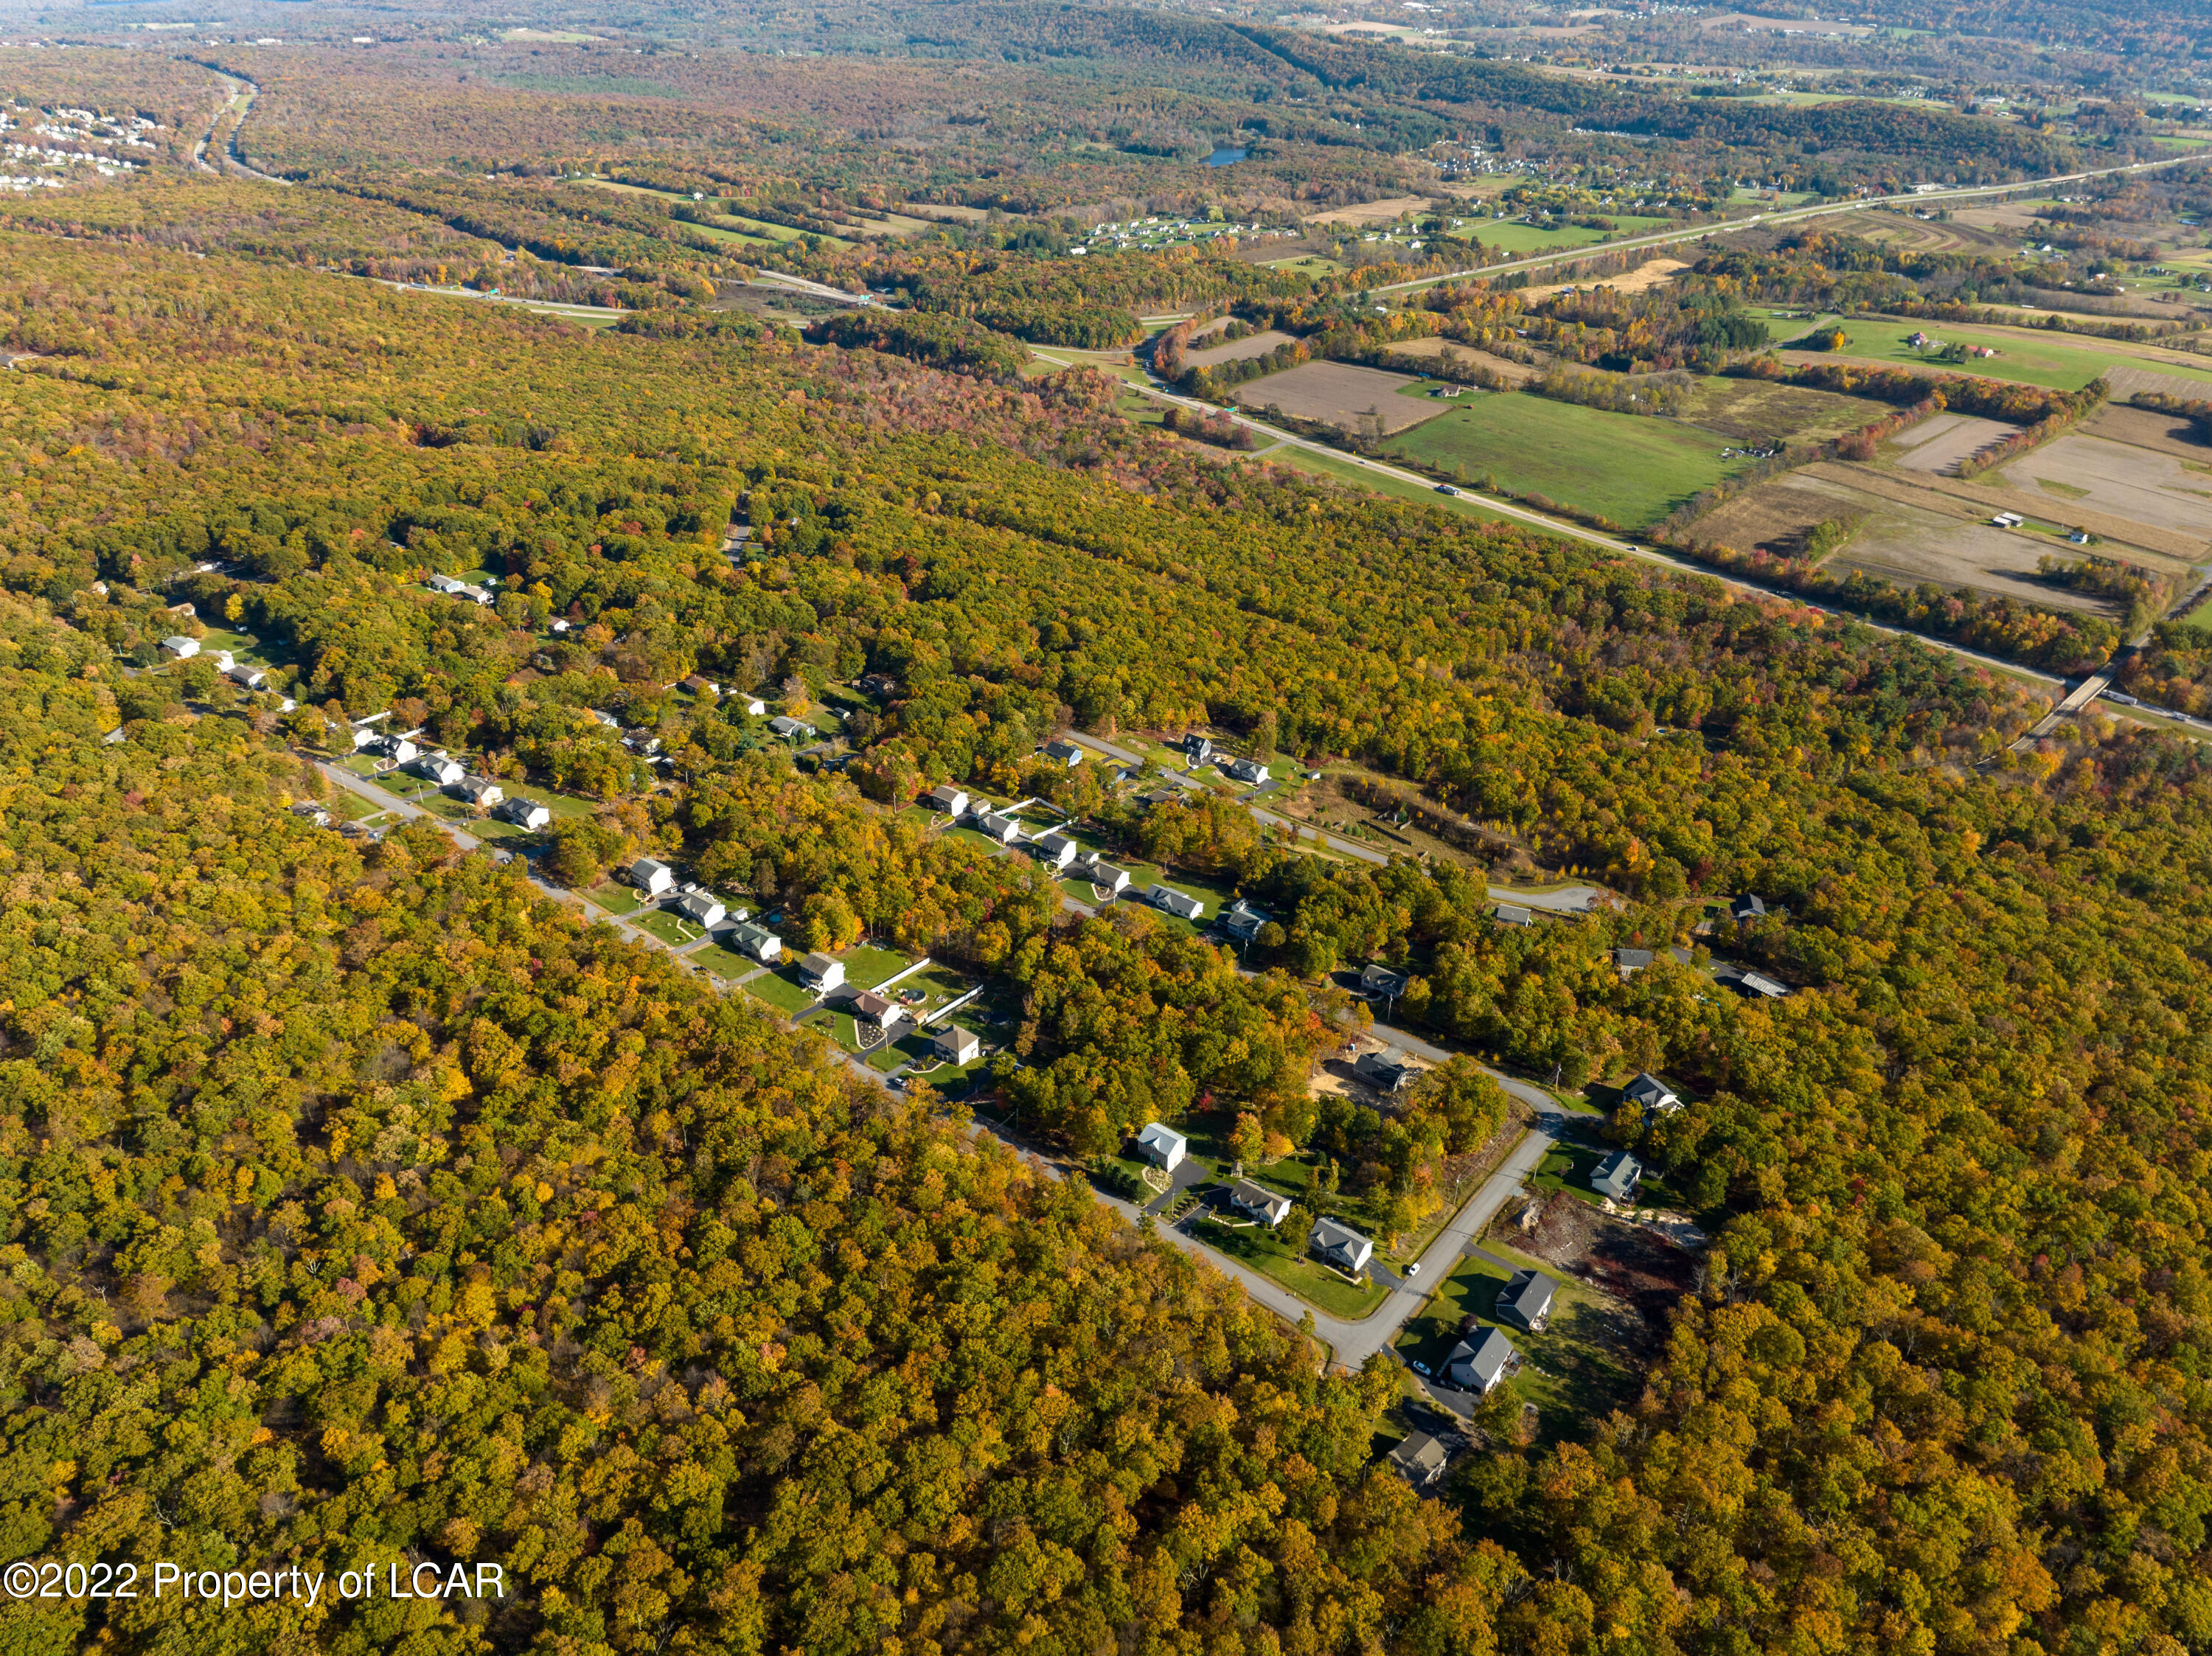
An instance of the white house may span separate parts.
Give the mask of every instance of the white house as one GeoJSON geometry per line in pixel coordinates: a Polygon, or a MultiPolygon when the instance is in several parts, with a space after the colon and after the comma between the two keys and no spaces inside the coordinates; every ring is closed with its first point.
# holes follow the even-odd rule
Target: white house
{"type": "Polygon", "coordinates": [[[1161,884],[1155,883],[1149,888],[1146,895],[1146,900],[1155,907],[1188,920],[1197,920],[1204,913],[1204,903],[1200,900],[1161,884]]]}
{"type": "Polygon", "coordinates": [[[1047,865],[1056,870],[1066,870],[1074,860],[1079,849],[1076,841],[1064,833],[1055,830],[1039,836],[1030,843],[1032,854],[1047,865]]]}
{"type": "Polygon", "coordinates": [[[664,863],[650,858],[637,859],[628,871],[630,883],[648,896],[657,897],[672,889],[676,883],[674,870],[664,863]]]}
{"type": "Polygon", "coordinates": [[[1182,1135],[1155,1121],[1147,1125],[1138,1136],[1135,1146],[1137,1155],[1164,1170],[1173,1170],[1184,1158],[1187,1152],[1187,1139],[1182,1135]]]}
{"type": "Polygon", "coordinates": [[[679,897],[674,906],[678,913],[702,928],[710,928],[720,922],[726,913],[726,906],[708,894],[702,892],[691,892],[679,897]]]}
{"type": "Polygon", "coordinates": [[[214,667],[218,673],[228,675],[234,664],[234,658],[228,651],[218,651],[206,653],[204,657],[214,667]]]}
{"type": "Polygon", "coordinates": [[[853,1010],[855,1017],[875,1026],[887,1034],[907,1019],[907,1009],[898,1002],[872,992],[864,992],[854,998],[853,1010]]]}
{"type": "MultiPolygon", "coordinates": [[[[262,687],[267,677],[267,670],[237,662],[226,670],[226,676],[240,687],[248,690],[256,690],[262,687]]],[[[356,731],[356,737],[362,733],[356,731]]]]}
{"type": "Polygon", "coordinates": [[[826,994],[842,986],[845,980],[845,970],[842,962],[825,954],[811,953],[802,958],[799,968],[805,985],[818,995],[826,994]]]}
{"type": "Polygon", "coordinates": [[[179,660],[189,659],[199,654],[202,646],[198,640],[181,634],[165,637],[161,643],[161,650],[171,658],[179,660]]]}
{"type": "Polygon", "coordinates": [[[1486,1396],[1502,1381],[1508,1366],[1517,1353],[1504,1332],[1492,1327],[1484,1331],[1479,1339],[1461,1341],[1445,1358],[1445,1375],[1454,1385],[1486,1396]]]}
{"type": "Polygon", "coordinates": [[[1216,767],[1223,773],[1237,781],[1255,786],[1266,783],[1270,779],[1270,769],[1267,765],[1250,759],[1237,757],[1218,759],[1216,767]]]}
{"type": "Polygon", "coordinates": [[[969,796],[962,790],[949,785],[942,785],[931,790],[924,797],[924,801],[929,807],[955,817],[965,815],[969,805],[969,796]]]}
{"type": "Polygon", "coordinates": [[[378,745],[384,755],[398,765],[407,766],[421,756],[421,749],[409,737],[395,735],[384,737],[378,745]]]}
{"type": "Polygon", "coordinates": [[[1682,1107],[1680,1097],[1650,1072],[1640,1072],[1624,1089],[1624,1097],[1646,1108],[1670,1113],[1682,1107]]]}
{"type": "Polygon", "coordinates": [[[442,788],[459,782],[465,774],[465,767],[458,761],[441,754],[420,755],[406,766],[411,773],[431,781],[442,788]]]}
{"type": "Polygon", "coordinates": [[[747,697],[743,700],[743,709],[747,715],[757,717],[764,715],[766,712],[766,702],[757,697],[747,697]]]}
{"type": "Polygon", "coordinates": [[[447,792],[482,809],[489,809],[500,804],[505,797],[503,788],[489,779],[464,776],[445,786],[447,792]]]}
{"type": "Polygon", "coordinates": [[[972,1063],[980,1054],[981,1047],[980,1038],[975,1032],[956,1025],[948,1024],[935,1033],[934,1044],[936,1054],[942,1061],[960,1065],[972,1063]]]}
{"type": "Polygon", "coordinates": [[[518,797],[504,799],[492,813],[499,819],[531,831],[541,830],[550,824],[553,816],[550,808],[543,804],[518,797]]]}
{"type": "Polygon", "coordinates": [[[556,635],[565,634],[570,630],[571,623],[564,618],[554,618],[549,624],[549,632],[556,635]]]}
{"type": "Polygon", "coordinates": [[[985,811],[977,817],[975,825],[980,832],[1003,844],[1012,844],[1021,837],[1022,826],[1018,819],[1012,815],[994,811],[985,811]]]}
{"type": "Polygon", "coordinates": [[[775,933],[758,925],[741,921],[732,928],[731,942],[742,952],[764,963],[770,963],[781,956],[782,941],[775,933]]]}
{"type": "Polygon", "coordinates": [[[1322,1219],[1315,1225],[1309,1242],[1314,1253],[1347,1274],[1356,1275],[1366,1268],[1374,1252],[1370,1240],[1332,1220],[1322,1219]]]}
{"type": "Polygon", "coordinates": [[[1079,858],[1073,870],[1091,883],[1117,895],[1130,885],[1130,877],[1126,870],[1105,862],[1094,852],[1079,858]]]}
{"type": "Polygon", "coordinates": [[[467,590],[467,584],[451,575],[434,573],[427,577],[424,584],[434,591],[448,596],[458,595],[467,590]]]}
{"type": "Polygon", "coordinates": [[[781,715],[770,720],[769,727],[771,732],[781,737],[788,738],[802,734],[811,736],[817,734],[812,725],[787,715],[781,715]]]}

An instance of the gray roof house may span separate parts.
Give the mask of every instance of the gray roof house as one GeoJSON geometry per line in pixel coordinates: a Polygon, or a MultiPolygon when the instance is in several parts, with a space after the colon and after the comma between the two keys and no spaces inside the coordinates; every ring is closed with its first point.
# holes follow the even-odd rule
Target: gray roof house
{"type": "Polygon", "coordinates": [[[1138,1155],[1164,1170],[1171,1170],[1182,1161],[1187,1152],[1187,1138],[1160,1123],[1148,1123],[1138,1136],[1135,1148],[1138,1155]]]}
{"type": "Polygon", "coordinates": [[[1765,917],[1767,911],[1764,900],[1753,894],[1745,894],[1735,899],[1730,908],[1731,917],[1739,924],[1765,917]]]}
{"type": "Polygon", "coordinates": [[[674,870],[667,864],[654,858],[642,858],[635,862],[628,870],[629,883],[650,896],[658,896],[673,889],[676,883],[674,870]]]}
{"type": "Polygon", "coordinates": [[[1498,1319],[1512,1323],[1531,1332],[1540,1332],[1545,1328],[1558,1286],[1554,1280],[1531,1268],[1519,1271],[1498,1294],[1495,1303],[1498,1319]]]}
{"type": "Polygon", "coordinates": [[[1771,998],[1785,998],[1790,992],[1787,986],[1756,972],[1746,971],[1736,980],[1736,986],[1742,993],[1771,998]]]}
{"type": "Polygon", "coordinates": [[[842,962],[826,954],[811,952],[800,961],[799,970],[805,985],[818,994],[824,994],[842,986],[845,980],[845,970],[842,962]]]}
{"type": "Polygon", "coordinates": [[[414,773],[436,783],[442,787],[459,782],[465,774],[465,767],[459,761],[443,755],[417,755],[406,767],[414,773]]]}
{"type": "Polygon", "coordinates": [[[726,906],[710,895],[703,892],[690,892],[679,897],[674,906],[678,913],[702,928],[710,928],[721,921],[726,913],[726,906]]]}
{"type": "Polygon", "coordinates": [[[1360,992],[1370,997],[1394,999],[1402,997],[1408,985],[1408,975],[1371,962],[1363,971],[1360,980],[1360,992]]]}
{"type": "Polygon", "coordinates": [[[1191,760],[1201,763],[1210,761],[1213,752],[1213,745],[1210,738],[1195,732],[1187,733],[1182,743],[1183,749],[1191,760]]]}
{"type": "Polygon", "coordinates": [[[816,734],[815,727],[811,725],[787,715],[780,715],[769,720],[769,727],[773,733],[781,737],[788,738],[803,733],[811,736],[816,734]]]}
{"type": "Polygon", "coordinates": [[[1631,949],[1618,949],[1613,951],[1616,966],[1624,978],[1651,966],[1655,957],[1652,950],[1631,949]]]}
{"type": "Polygon", "coordinates": [[[1145,897],[1155,907],[1188,920],[1195,920],[1202,916],[1205,905],[1200,900],[1157,883],[1148,889],[1145,897]]]}
{"type": "Polygon", "coordinates": [[[1534,916],[1530,909],[1522,906],[1500,903],[1493,911],[1493,917],[1498,924],[1507,926],[1525,927],[1533,924],[1534,916]]]}
{"type": "Polygon", "coordinates": [[[1348,1274],[1357,1274],[1366,1267],[1372,1257],[1373,1245],[1368,1238],[1332,1220],[1323,1219],[1316,1223],[1309,1241],[1313,1253],[1348,1274]]]}
{"type": "Polygon", "coordinates": [[[1272,1227],[1280,1224],[1292,1206],[1291,1198],[1269,1190],[1249,1180],[1239,1180],[1232,1186],[1230,1195],[1231,1204],[1240,1212],[1272,1227]]]}
{"type": "Polygon", "coordinates": [[[973,1031],[957,1025],[947,1024],[938,1030],[934,1037],[934,1046],[937,1056],[944,1061],[963,1065],[972,1062],[981,1054],[980,1037],[973,1031]]]}
{"type": "Polygon", "coordinates": [[[1417,1489],[1429,1487],[1443,1476],[1448,1464],[1448,1453],[1441,1442],[1426,1434],[1414,1432],[1401,1441],[1389,1456],[1389,1465],[1417,1489]]]}
{"type": "Polygon", "coordinates": [[[1045,744],[1042,752],[1045,757],[1066,767],[1072,768],[1081,763],[1085,756],[1085,751],[1079,745],[1064,739],[1056,739],[1045,744]]]}
{"type": "Polygon", "coordinates": [[[488,809],[501,803],[505,797],[503,789],[499,784],[488,779],[465,775],[446,786],[446,792],[480,808],[488,809]]]}
{"type": "Polygon", "coordinates": [[[1642,1168],[1640,1162],[1626,1150],[1620,1150],[1604,1158],[1592,1173],[1589,1182],[1593,1190],[1616,1201],[1633,1201],[1641,1180],[1642,1168]]]}
{"type": "Polygon", "coordinates": [[[1249,943],[1273,917],[1240,899],[1218,916],[1218,923],[1222,930],[1239,942],[1249,943]]]}
{"type": "Polygon", "coordinates": [[[942,785],[929,791],[924,797],[924,800],[931,808],[957,817],[964,814],[968,809],[969,797],[963,791],[949,785],[942,785]]]}
{"type": "Polygon", "coordinates": [[[782,951],[782,941],[779,936],[763,927],[741,920],[732,928],[730,942],[739,951],[765,964],[780,958],[782,951]]]}
{"type": "Polygon", "coordinates": [[[1093,852],[1079,858],[1073,868],[1074,872],[1091,883],[1117,895],[1130,884],[1130,877],[1127,870],[1103,860],[1093,852]]]}
{"type": "Polygon", "coordinates": [[[1018,819],[1010,814],[986,810],[975,819],[975,827],[981,832],[1003,844],[1012,844],[1021,837],[1022,826],[1018,819]]]}
{"type": "Polygon", "coordinates": [[[1649,1109],[1670,1113],[1681,1107],[1681,1100],[1674,1091],[1649,1072],[1640,1072],[1624,1088],[1624,1097],[1649,1109]]]}
{"type": "Polygon", "coordinates": [[[1412,1065],[1397,1062],[1379,1052],[1361,1053],[1352,1066],[1357,1078],[1385,1095],[1393,1095],[1405,1089],[1416,1079],[1419,1072],[1412,1065]]]}
{"type": "Polygon", "coordinates": [[[160,647],[162,652],[174,659],[189,659],[199,654],[202,647],[200,641],[187,635],[178,634],[162,638],[160,647]]]}
{"type": "Polygon", "coordinates": [[[1254,786],[1267,783],[1270,775],[1269,767],[1251,758],[1229,757],[1217,761],[1217,768],[1224,774],[1237,781],[1254,786]]]}
{"type": "Polygon", "coordinates": [[[1504,1332],[1494,1328],[1484,1331],[1478,1339],[1462,1340],[1445,1358],[1444,1373],[1452,1383],[1463,1389],[1487,1395],[1503,1380],[1507,1366],[1517,1353],[1504,1332]]]}
{"type": "Polygon", "coordinates": [[[1077,842],[1064,832],[1053,830],[1037,837],[1030,842],[1031,854],[1054,870],[1065,870],[1073,862],[1080,849],[1077,842]]]}
{"type": "Polygon", "coordinates": [[[549,826],[552,819],[552,812],[545,804],[520,797],[513,797],[502,800],[492,813],[501,820],[534,832],[549,826]]]}

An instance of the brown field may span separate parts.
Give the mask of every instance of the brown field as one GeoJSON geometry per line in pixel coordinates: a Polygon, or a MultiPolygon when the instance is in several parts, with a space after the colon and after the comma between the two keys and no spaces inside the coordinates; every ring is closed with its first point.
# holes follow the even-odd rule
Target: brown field
{"type": "Polygon", "coordinates": [[[1348,431],[1356,428],[1361,416],[1371,409],[1381,416],[1384,434],[1395,434],[1436,416],[1449,405],[1396,395],[1403,387],[1418,383],[1413,378],[1367,367],[1331,361],[1315,361],[1241,385],[1231,393],[1231,401],[1247,409],[1261,409],[1272,405],[1293,416],[1329,422],[1348,431]]]}
{"type": "Polygon", "coordinates": [[[1624,294],[1639,294],[1671,281],[1676,273],[1690,267],[1685,261],[1657,257],[1624,274],[1588,281],[1524,288],[1523,298],[1531,300],[1561,292],[1571,287],[1607,286],[1624,294]]]}
{"type": "Polygon", "coordinates": [[[1263,355],[1282,344],[1291,343],[1291,336],[1270,330],[1250,336],[1244,339],[1198,351],[1186,351],[1184,361],[1192,366],[1209,367],[1221,364],[1263,355]]]}
{"type": "Polygon", "coordinates": [[[1392,349],[1392,355],[1416,361],[1431,359],[1485,367],[1516,385],[1538,376],[1536,369],[1440,337],[1415,340],[1392,349]]]}
{"type": "Polygon", "coordinates": [[[1892,463],[1906,470],[1954,475],[1960,464],[2020,431],[2020,427],[1979,417],[1943,413],[1905,431],[1891,440],[1901,452],[1892,463]]]}
{"type": "Polygon", "coordinates": [[[1808,534],[1820,523],[1832,519],[1856,524],[1867,514],[1865,510],[1838,498],[1838,491],[1801,482],[1794,476],[1771,481],[1729,500],[1696,522],[1697,538],[1744,551],[1763,550],[1778,556],[1799,554],[1808,534]]]}
{"type": "Polygon", "coordinates": [[[2110,369],[2103,375],[2112,397],[2118,399],[2139,392],[2161,393],[2186,400],[2212,400],[2212,381],[2160,373],[2148,367],[2140,368],[2129,367],[2110,369]]]}
{"type": "Polygon", "coordinates": [[[2212,467],[2095,436],[2070,433],[2003,467],[2007,480],[2015,488],[2036,489],[2080,503],[2087,510],[2191,537],[2202,546],[2212,533],[2212,467]]]}
{"type": "Polygon", "coordinates": [[[2212,446],[2196,439],[2192,425],[2177,416],[2119,404],[2110,404],[2078,429],[2087,434],[2165,454],[2183,461],[2200,464],[2212,464],[2212,446]]]}
{"type": "Polygon", "coordinates": [[[1819,221],[1824,232],[1885,241],[1912,252],[2009,251],[2016,250],[2018,236],[1978,227],[1954,219],[1948,222],[1913,218],[1909,212],[1868,210],[1824,216],[1819,221]]]}
{"type": "Polygon", "coordinates": [[[1699,381],[1694,397],[1677,418],[1747,447],[1789,440],[1819,440],[1840,436],[1881,416],[1887,409],[1862,399],[1809,389],[1748,379],[1714,377],[1699,381]]]}
{"type": "Polygon", "coordinates": [[[1392,198],[1334,209],[1309,216],[1304,222],[1358,227],[1393,221],[1406,214],[1424,211],[1430,206],[1431,198],[1424,196],[1392,198]]]}

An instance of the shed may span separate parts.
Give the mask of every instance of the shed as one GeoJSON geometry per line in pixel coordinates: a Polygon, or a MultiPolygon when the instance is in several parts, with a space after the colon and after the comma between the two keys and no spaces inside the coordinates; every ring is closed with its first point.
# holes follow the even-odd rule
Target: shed
{"type": "Polygon", "coordinates": [[[1137,1155],[1164,1170],[1171,1170],[1182,1162],[1187,1153],[1187,1138],[1160,1123],[1148,1123],[1137,1137],[1135,1147],[1137,1155]]]}

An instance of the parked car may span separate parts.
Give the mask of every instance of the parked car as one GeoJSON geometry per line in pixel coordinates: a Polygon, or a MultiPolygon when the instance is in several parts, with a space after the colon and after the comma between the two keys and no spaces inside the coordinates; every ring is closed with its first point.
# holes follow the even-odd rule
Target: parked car
{"type": "Polygon", "coordinates": [[[1403,1273],[1404,1277],[1409,1279],[1418,1277],[1421,1269],[1419,1262],[1416,1261],[1407,1265],[1403,1273]]]}

